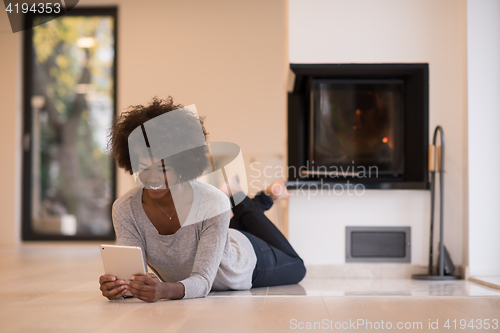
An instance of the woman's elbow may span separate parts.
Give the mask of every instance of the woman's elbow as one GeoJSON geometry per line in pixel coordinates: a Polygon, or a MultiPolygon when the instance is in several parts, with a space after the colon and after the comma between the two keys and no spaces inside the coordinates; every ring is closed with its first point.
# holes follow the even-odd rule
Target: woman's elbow
{"type": "Polygon", "coordinates": [[[205,285],[204,286],[203,290],[200,297],[203,298],[207,297],[208,296],[210,292],[212,287],[212,283],[211,283],[207,281],[205,285]]]}

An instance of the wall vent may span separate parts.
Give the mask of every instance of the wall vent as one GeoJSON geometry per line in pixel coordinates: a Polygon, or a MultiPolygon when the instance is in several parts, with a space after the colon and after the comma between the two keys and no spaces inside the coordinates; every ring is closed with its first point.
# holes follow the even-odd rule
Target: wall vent
{"type": "Polygon", "coordinates": [[[368,227],[346,226],[346,262],[385,263],[411,263],[411,227],[368,227]]]}

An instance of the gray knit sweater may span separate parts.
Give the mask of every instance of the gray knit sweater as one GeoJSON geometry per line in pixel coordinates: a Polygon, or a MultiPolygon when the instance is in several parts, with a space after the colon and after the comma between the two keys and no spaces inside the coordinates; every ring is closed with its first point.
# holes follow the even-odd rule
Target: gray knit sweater
{"type": "Polygon", "coordinates": [[[142,247],[144,257],[149,265],[164,282],[182,282],[185,287],[185,298],[206,297],[210,290],[243,290],[250,289],[252,285],[252,274],[256,264],[256,257],[252,245],[246,236],[237,230],[229,228],[230,212],[230,206],[228,198],[220,191],[213,186],[191,180],[190,184],[194,194],[192,206],[186,221],[176,233],[171,235],[160,235],[155,227],[148,218],[142,206],[142,198],[143,188],[135,187],[114,202],[113,207],[113,221],[117,237],[118,244],[122,245],[142,247]],[[224,212],[217,216],[214,212],[224,212]]]}

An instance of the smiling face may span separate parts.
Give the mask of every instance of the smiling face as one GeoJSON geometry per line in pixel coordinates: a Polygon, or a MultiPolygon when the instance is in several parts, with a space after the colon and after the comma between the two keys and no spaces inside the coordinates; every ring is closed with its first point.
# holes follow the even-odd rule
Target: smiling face
{"type": "Polygon", "coordinates": [[[179,176],[172,166],[165,160],[161,160],[151,165],[151,160],[147,157],[139,157],[139,177],[150,197],[156,200],[160,199],[166,195],[170,190],[169,183],[171,187],[179,181],[179,176]]]}

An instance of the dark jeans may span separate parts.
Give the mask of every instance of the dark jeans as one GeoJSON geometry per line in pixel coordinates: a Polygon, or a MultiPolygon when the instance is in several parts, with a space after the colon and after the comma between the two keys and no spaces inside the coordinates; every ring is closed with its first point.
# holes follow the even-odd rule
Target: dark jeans
{"type": "Polygon", "coordinates": [[[298,255],[284,236],[269,219],[263,213],[273,205],[273,200],[263,192],[260,192],[252,199],[245,197],[245,199],[233,208],[234,215],[230,222],[230,227],[241,231],[251,242],[257,258],[257,263],[252,276],[252,287],[259,287],[295,284],[299,282],[304,278],[306,271],[302,260],[298,255]]]}

